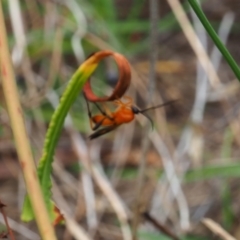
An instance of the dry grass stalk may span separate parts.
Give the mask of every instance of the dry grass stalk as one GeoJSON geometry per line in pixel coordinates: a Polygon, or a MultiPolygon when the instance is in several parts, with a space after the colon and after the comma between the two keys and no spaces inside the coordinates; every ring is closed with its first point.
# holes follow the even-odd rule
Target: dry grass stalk
{"type": "Polygon", "coordinates": [[[188,41],[196,55],[203,68],[208,76],[210,82],[215,88],[220,82],[220,80],[203,46],[193,29],[193,28],[190,23],[179,1],[180,0],[167,0],[172,9],[188,41]]]}
{"type": "MultiPolygon", "coordinates": [[[[157,27],[159,15],[158,10],[158,0],[150,0],[150,20],[151,24],[150,35],[150,63],[149,76],[148,89],[147,104],[152,102],[154,90],[156,86],[156,73],[155,71],[158,58],[158,30],[157,32],[158,26],[157,27]]],[[[150,126],[146,125],[143,131],[143,138],[141,143],[142,155],[140,159],[140,162],[138,174],[138,183],[136,187],[136,204],[134,209],[133,222],[133,239],[137,239],[137,230],[139,226],[140,218],[140,201],[146,179],[146,161],[147,155],[150,145],[149,137],[148,139],[146,136],[150,126]]]]}
{"type": "Polygon", "coordinates": [[[13,133],[16,143],[17,152],[19,157],[19,161],[23,171],[30,199],[32,203],[33,209],[35,213],[36,219],[42,239],[47,240],[56,240],[55,234],[46,209],[41,190],[37,176],[36,170],[26,130],[21,107],[19,100],[18,93],[13,70],[12,65],[10,54],[8,49],[7,36],[2,8],[2,3],[0,3],[0,62],[2,81],[3,88],[8,110],[9,115],[11,122],[13,133]]]}
{"type": "Polygon", "coordinates": [[[237,239],[232,236],[227,232],[217,223],[210,219],[206,218],[205,217],[202,221],[203,224],[207,227],[214,233],[220,237],[224,240],[235,240],[237,239]]]}

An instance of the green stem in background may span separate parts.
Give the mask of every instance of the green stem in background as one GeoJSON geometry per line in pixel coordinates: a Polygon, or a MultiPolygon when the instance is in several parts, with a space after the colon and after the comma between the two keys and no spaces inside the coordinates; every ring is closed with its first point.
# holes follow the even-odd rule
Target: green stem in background
{"type": "Polygon", "coordinates": [[[220,39],[211,25],[200,7],[196,1],[197,0],[188,0],[191,6],[201,22],[208,33],[217,47],[224,57],[235,74],[239,81],[240,81],[240,71],[239,67],[229,52],[220,39]]]}

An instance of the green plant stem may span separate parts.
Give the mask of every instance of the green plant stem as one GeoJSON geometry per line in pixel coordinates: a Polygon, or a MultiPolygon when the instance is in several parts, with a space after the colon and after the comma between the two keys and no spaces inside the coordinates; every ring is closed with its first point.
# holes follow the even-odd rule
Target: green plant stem
{"type": "MultiPolygon", "coordinates": [[[[60,103],[54,113],[51,119],[50,125],[47,131],[46,137],[44,142],[44,146],[42,156],[39,163],[38,170],[38,175],[45,201],[46,204],[51,217],[54,218],[53,211],[53,204],[51,201],[51,181],[50,177],[51,175],[53,158],[55,150],[64,122],[66,116],[71,106],[78,96],[83,86],[96,68],[98,64],[92,64],[88,71],[84,71],[84,63],[77,70],[72,77],[69,82],[67,87],[60,100],[60,103]]],[[[22,216],[22,220],[27,221],[31,221],[34,217],[28,196],[26,196],[23,209],[22,216]]]]}
{"type": "Polygon", "coordinates": [[[200,7],[196,1],[197,0],[188,0],[191,6],[201,22],[208,33],[219,50],[222,54],[225,59],[226,60],[240,82],[240,71],[239,67],[235,61],[232,56],[222,42],[211,25],[200,7]]]}
{"type": "Polygon", "coordinates": [[[18,95],[18,93],[11,61],[11,58],[8,47],[6,30],[2,8],[2,3],[0,0],[0,67],[2,80],[2,84],[5,98],[7,105],[8,112],[15,141],[19,160],[21,168],[22,168],[27,188],[36,218],[37,223],[41,236],[42,240],[57,240],[45,206],[39,182],[37,176],[36,170],[26,130],[22,111],[18,95]]]}
{"type": "MultiPolygon", "coordinates": [[[[51,167],[53,159],[54,152],[58,141],[65,118],[69,110],[73,103],[76,99],[79,94],[80,90],[84,84],[87,79],[85,77],[85,81],[79,81],[83,75],[81,72],[76,71],[71,80],[66,91],[61,99],[62,104],[60,104],[54,113],[52,118],[50,124],[48,131],[47,130],[46,140],[44,144],[44,149],[43,153],[38,170],[39,175],[41,175],[40,178],[41,186],[46,185],[49,180],[48,177],[51,173],[51,167]],[[43,171],[42,174],[39,172],[43,171]]],[[[47,191],[44,195],[49,198],[47,191]]]]}

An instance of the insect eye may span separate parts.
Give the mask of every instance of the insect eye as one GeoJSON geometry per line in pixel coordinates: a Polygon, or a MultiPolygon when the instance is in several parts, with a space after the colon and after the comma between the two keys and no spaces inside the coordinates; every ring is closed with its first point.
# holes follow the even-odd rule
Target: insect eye
{"type": "Polygon", "coordinates": [[[134,114],[138,114],[140,112],[138,108],[134,106],[131,106],[132,111],[134,114]]]}

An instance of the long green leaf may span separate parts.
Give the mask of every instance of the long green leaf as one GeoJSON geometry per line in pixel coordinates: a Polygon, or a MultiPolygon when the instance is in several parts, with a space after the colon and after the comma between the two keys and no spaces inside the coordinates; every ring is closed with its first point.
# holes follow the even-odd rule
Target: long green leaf
{"type": "Polygon", "coordinates": [[[225,59],[226,60],[240,82],[240,71],[239,67],[235,61],[232,56],[222,42],[215,31],[211,25],[200,7],[196,1],[197,0],[188,0],[191,6],[201,22],[211,38],[222,54],[225,59]]]}
{"type": "MultiPolygon", "coordinates": [[[[75,101],[87,80],[96,68],[98,64],[93,64],[89,67],[86,67],[83,63],[72,77],[67,87],[60,100],[59,105],[53,115],[46,135],[42,157],[40,160],[38,170],[38,175],[42,189],[46,205],[52,218],[53,218],[53,205],[51,201],[51,175],[53,158],[55,150],[64,122],[66,116],[68,112],[74,101],[75,101]]],[[[29,221],[33,220],[34,216],[30,202],[28,196],[26,196],[21,217],[23,221],[29,221]]]]}
{"type": "Polygon", "coordinates": [[[240,176],[240,164],[238,163],[234,163],[226,165],[226,164],[218,166],[206,166],[201,169],[192,170],[185,174],[185,181],[190,182],[202,180],[206,180],[208,179],[220,177],[223,178],[239,178],[240,176]]]}

